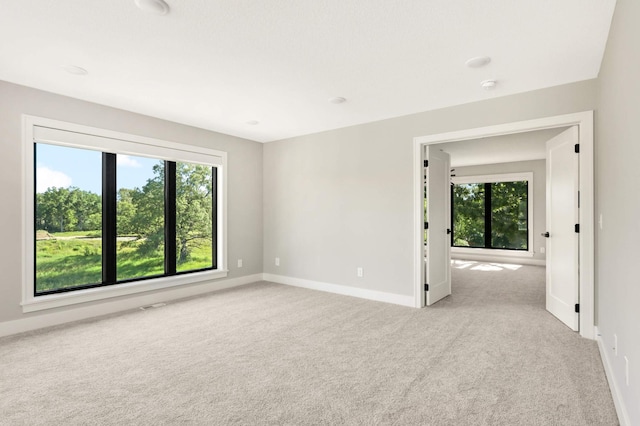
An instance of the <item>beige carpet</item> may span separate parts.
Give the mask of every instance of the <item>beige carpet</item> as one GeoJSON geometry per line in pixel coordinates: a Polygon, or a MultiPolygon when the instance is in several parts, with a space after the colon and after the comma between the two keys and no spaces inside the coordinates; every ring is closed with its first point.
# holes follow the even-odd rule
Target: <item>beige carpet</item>
{"type": "Polygon", "coordinates": [[[454,294],[431,308],[419,310],[268,283],[260,283],[146,310],[0,339],[0,425],[84,425],[233,424],[256,425],[352,424],[360,425],[618,425],[596,343],[581,338],[544,311],[544,269],[529,266],[514,270],[479,263],[452,269],[454,294]]]}

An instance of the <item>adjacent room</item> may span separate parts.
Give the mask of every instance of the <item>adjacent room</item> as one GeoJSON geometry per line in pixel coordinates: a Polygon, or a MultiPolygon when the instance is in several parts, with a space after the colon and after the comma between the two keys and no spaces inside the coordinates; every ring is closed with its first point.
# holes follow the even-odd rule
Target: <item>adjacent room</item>
{"type": "Polygon", "coordinates": [[[239,1],[114,0],[110,2],[22,0],[0,6],[0,174],[4,243],[0,248],[0,425],[158,424],[640,425],[640,288],[636,278],[640,173],[637,117],[640,113],[639,1],[627,0],[481,0],[273,2],[239,1]]]}
{"type": "Polygon", "coordinates": [[[560,128],[434,145],[433,147],[449,154],[451,162],[450,197],[450,230],[452,295],[456,293],[457,287],[494,285],[508,293],[519,293],[519,284],[535,276],[529,291],[536,296],[527,300],[532,304],[544,304],[545,294],[545,263],[546,241],[543,235],[546,231],[546,143],[565,129],[560,128]]]}
{"type": "MultiPolygon", "coordinates": [[[[450,177],[450,219],[447,223],[450,240],[452,281],[484,281],[488,272],[511,271],[523,271],[517,274],[522,277],[528,275],[527,271],[542,270],[542,280],[538,283],[544,299],[547,238],[545,238],[547,209],[546,144],[567,129],[563,127],[529,132],[440,144],[435,144],[433,148],[449,154],[451,163],[450,177]],[[527,264],[538,268],[524,268],[527,264]]],[[[506,274],[490,274],[492,281],[503,278],[506,274]]],[[[452,294],[456,288],[452,283],[452,294]]]]}

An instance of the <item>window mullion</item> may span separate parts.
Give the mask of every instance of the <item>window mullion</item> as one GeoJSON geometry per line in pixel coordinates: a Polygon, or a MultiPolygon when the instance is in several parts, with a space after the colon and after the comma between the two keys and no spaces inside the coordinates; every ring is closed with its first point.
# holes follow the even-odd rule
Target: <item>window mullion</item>
{"type": "Polygon", "coordinates": [[[485,203],[485,248],[492,248],[492,228],[491,221],[492,223],[491,194],[492,194],[491,187],[491,183],[485,183],[484,185],[485,195],[484,199],[485,203]]]}
{"type": "Polygon", "coordinates": [[[212,268],[217,270],[218,248],[218,217],[217,208],[218,190],[217,192],[218,184],[218,171],[217,167],[212,167],[212,235],[212,268]]]}
{"type": "Polygon", "coordinates": [[[454,247],[454,238],[455,230],[454,223],[455,225],[454,214],[454,185],[452,182],[450,185],[450,227],[451,231],[450,238],[450,243],[451,247],[454,247]]]}
{"type": "Polygon", "coordinates": [[[117,280],[117,268],[116,264],[117,248],[117,185],[116,164],[117,166],[116,154],[102,152],[102,189],[103,195],[102,200],[102,270],[103,282],[106,284],[114,284],[117,280]]]}
{"type": "Polygon", "coordinates": [[[525,220],[526,228],[526,250],[530,250],[529,243],[529,237],[530,239],[529,230],[529,201],[530,203],[529,196],[529,182],[527,179],[525,186],[526,201],[525,212],[525,216],[526,222],[525,220]]]}
{"type": "Polygon", "coordinates": [[[165,254],[165,275],[175,275],[177,270],[176,235],[176,163],[171,161],[165,161],[165,254]]]}

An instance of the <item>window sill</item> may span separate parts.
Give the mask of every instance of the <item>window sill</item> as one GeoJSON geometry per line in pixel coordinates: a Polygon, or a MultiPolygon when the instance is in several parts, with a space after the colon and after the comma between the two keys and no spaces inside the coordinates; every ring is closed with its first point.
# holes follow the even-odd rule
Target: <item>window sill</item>
{"type": "Polygon", "coordinates": [[[534,257],[534,252],[530,250],[529,251],[513,250],[488,249],[482,248],[475,248],[451,247],[451,253],[462,254],[466,254],[489,255],[499,257],[534,257]]]}
{"type": "Polygon", "coordinates": [[[115,297],[140,293],[155,290],[159,290],[172,287],[192,284],[227,277],[228,270],[217,270],[215,271],[204,271],[183,275],[167,277],[163,277],[141,281],[126,283],[75,291],[71,292],[46,295],[35,297],[28,297],[21,303],[22,307],[23,313],[32,312],[66,306],[87,302],[102,300],[115,297]]]}

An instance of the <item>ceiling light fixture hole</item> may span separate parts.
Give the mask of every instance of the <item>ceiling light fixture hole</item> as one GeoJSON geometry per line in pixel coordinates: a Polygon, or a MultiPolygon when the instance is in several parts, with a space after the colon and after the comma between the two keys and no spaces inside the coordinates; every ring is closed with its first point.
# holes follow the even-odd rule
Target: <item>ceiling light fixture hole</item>
{"type": "Polygon", "coordinates": [[[159,15],[166,15],[169,11],[169,5],[165,1],[161,0],[134,0],[137,7],[145,12],[152,14],[159,15]]]}
{"type": "Polygon", "coordinates": [[[465,65],[470,68],[479,68],[483,67],[487,65],[491,62],[491,58],[487,56],[477,56],[479,57],[474,57],[470,59],[465,62],[465,65]]]}
{"type": "Polygon", "coordinates": [[[80,76],[89,74],[87,70],[78,66],[72,65],[65,65],[61,67],[66,71],[71,74],[80,76]]]}
{"type": "Polygon", "coordinates": [[[327,100],[331,103],[336,104],[340,104],[346,102],[346,98],[342,97],[334,97],[327,100]]]}

